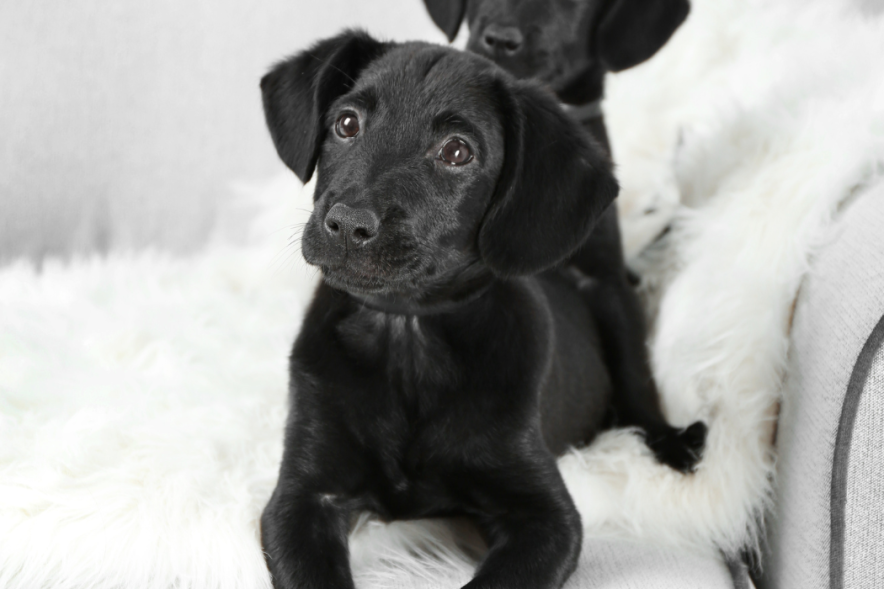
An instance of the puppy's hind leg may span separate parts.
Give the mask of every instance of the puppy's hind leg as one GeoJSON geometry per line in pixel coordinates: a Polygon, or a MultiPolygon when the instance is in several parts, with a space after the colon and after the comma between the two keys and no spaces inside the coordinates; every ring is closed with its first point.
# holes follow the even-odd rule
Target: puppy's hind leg
{"type": "Polygon", "coordinates": [[[616,209],[612,206],[606,212],[589,238],[568,262],[592,280],[590,285],[582,289],[597,325],[603,353],[613,384],[612,406],[616,426],[639,426],[645,433],[645,441],[660,462],[682,472],[690,472],[700,458],[705,440],[706,426],[700,421],[683,430],[670,426],[663,415],[645,341],[646,331],[644,314],[639,298],[630,280],[623,258],[616,209]]]}

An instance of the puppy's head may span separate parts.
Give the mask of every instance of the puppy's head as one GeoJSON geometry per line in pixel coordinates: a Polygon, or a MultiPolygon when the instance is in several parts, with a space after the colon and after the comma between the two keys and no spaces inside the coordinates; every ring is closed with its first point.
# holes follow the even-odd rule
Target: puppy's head
{"type": "Polygon", "coordinates": [[[314,209],[303,236],[303,253],[308,262],[321,268],[328,283],[353,293],[416,296],[437,285],[455,280],[468,268],[484,268],[499,276],[531,274],[558,263],[584,241],[599,216],[616,196],[617,186],[604,155],[563,113],[553,98],[530,83],[517,81],[492,63],[477,56],[423,43],[380,43],[362,32],[346,32],[276,65],[261,82],[267,123],[281,159],[306,183],[318,167],[314,209]]]}
{"type": "Polygon", "coordinates": [[[470,29],[469,49],[493,60],[519,78],[535,78],[549,85],[559,94],[565,93],[579,79],[600,82],[605,71],[621,71],[645,61],[660,49],[685,19],[690,9],[688,0],[424,0],[433,21],[453,40],[465,18],[470,29]]]}

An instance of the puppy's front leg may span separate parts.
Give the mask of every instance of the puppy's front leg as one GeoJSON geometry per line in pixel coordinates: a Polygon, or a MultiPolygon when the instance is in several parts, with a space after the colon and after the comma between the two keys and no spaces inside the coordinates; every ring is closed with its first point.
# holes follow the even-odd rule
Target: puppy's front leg
{"type": "Polygon", "coordinates": [[[309,491],[301,486],[285,482],[281,479],[262,515],[261,526],[262,540],[265,556],[275,589],[354,589],[350,568],[347,538],[349,527],[349,509],[338,504],[331,496],[309,491]]]}
{"type": "Polygon", "coordinates": [[[490,550],[473,579],[462,589],[559,589],[576,568],[582,540],[582,529],[580,517],[566,488],[552,456],[547,462],[527,480],[521,480],[522,471],[511,472],[495,482],[501,503],[499,512],[479,522],[487,536],[490,550]]]}

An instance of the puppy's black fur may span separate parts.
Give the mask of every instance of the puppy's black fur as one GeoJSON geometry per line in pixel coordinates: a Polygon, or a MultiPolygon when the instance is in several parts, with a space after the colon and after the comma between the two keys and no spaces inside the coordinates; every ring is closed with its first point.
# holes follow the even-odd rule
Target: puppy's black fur
{"type": "Polygon", "coordinates": [[[267,122],[281,158],[304,182],[319,168],[313,213],[303,235],[303,252],[308,262],[321,268],[323,276],[291,354],[291,405],[278,484],[262,516],[262,540],[275,588],[352,587],[346,538],[352,512],[369,509],[388,519],[465,514],[475,519],[491,548],[468,587],[559,588],[574,569],[581,544],[581,521],[554,461],[567,447],[588,443],[603,425],[612,393],[590,305],[567,271],[554,268],[579,248],[618,192],[607,157],[561,110],[554,98],[532,83],[520,82],[484,58],[422,43],[380,43],[362,33],[348,31],[276,66],[261,82],[267,122]]]}
{"type": "MultiPolygon", "coordinates": [[[[641,63],[658,51],[687,17],[690,7],[688,0],[424,0],[435,23],[453,40],[465,18],[471,31],[467,49],[490,58],[517,77],[535,79],[552,89],[564,103],[580,105],[602,99],[604,74],[609,71],[619,71],[641,63]]],[[[692,468],[705,440],[705,425],[697,423],[681,433],[668,425],[662,413],[645,345],[646,330],[642,308],[625,264],[615,206],[601,217],[593,234],[567,262],[575,271],[592,279],[594,286],[588,296],[599,330],[606,361],[614,385],[613,422],[619,425],[639,426],[645,431],[646,441],[660,461],[684,472],[692,468]]],[[[591,114],[579,122],[606,150],[610,151],[606,129],[600,110],[591,109],[591,114]]]]}

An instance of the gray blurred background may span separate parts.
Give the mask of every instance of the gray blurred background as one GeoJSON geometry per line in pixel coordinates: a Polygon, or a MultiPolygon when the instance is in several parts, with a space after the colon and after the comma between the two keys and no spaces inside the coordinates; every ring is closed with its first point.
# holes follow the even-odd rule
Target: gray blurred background
{"type": "Polygon", "coordinates": [[[205,242],[217,226],[219,214],[236,195],[235,186],[265,181],[282,171],[264,126],[258,83],[262,74],[275,61],[345,27],[361,26],[383,39],[446,41],[428,18],[421,0],[264,0],[150,0],[146,2],[102,0],[0,0],[0,264],[21,255],[35,259],[111,249],[139,249],[149,245],[177,252],[193,251],[205,242]]]}
{"type": "MultiPolygon", "coordinates": [[[[266,181],[282,171],[264,127],[258,87],[259,78],[272,62],[344,27],[360,26],[381,37],[395,40],[420,39],[444,42],[444,36],[432,25],[421,0],[150,0],[146,2],[102,0],[0,0],[0,264],[22,255],[36,260],[85,252],[138,249],[148,246],[179,252],[194,251],[215,232],[239,185],[266,181]]],[[[868,11],[881,10],[884,0],[833,0],[858,4],[868,11]]]]}

